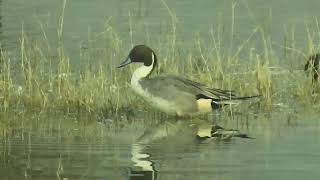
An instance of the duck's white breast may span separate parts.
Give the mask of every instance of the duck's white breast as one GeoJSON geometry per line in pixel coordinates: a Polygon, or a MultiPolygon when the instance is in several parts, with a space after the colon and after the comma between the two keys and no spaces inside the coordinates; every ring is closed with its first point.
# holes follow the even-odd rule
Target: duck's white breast
{"type": "Polygon", "coordinates": [[[152,95],[147,89],[148,88],[143,88],[139,82],[142,80],[137,80],[133,78],[132,78],[131,82],[131,86],[135,93],[136,93],[140,96],[152,106],[166,113],[171,114],[178,114],[177,110],[174,103],[157,96],[152,95]]]}

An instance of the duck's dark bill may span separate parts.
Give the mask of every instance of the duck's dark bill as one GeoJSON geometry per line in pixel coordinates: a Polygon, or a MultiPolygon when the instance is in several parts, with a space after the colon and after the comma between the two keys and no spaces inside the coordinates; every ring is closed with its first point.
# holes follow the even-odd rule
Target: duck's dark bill
{"type": "Polygon", "coordinates": [[[126,61],[124,61],[120,64],[116,67],[119,68],[120,68],[125,66],[131,63],[131,61],[129,57],[124,60],[126,61]]]}

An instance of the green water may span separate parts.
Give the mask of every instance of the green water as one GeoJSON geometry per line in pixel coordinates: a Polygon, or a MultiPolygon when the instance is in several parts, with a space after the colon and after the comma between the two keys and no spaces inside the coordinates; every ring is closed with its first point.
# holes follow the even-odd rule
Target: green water
{"type": "Polygon", "coordinates": [[[7,137],[2,140],[1,153],[1,179],[129,179],[129,168],[137,170],[144,168],[149,169],[147,164],[151,162],[158,179],[290,179],[313,178],[319,176],[319,160],[320,124],[318,120],[318,114],[310,112],[290,112],[282,108],[281,111],[270,114],[261,112],[254,114],[250,112],[245,115],[236,115],[231,117],[221,112],[216,115],[207,117],[201,120],[209,122],[214,121],[226,127],[233,127],[249,134],[255,139],[233,139],[229,141],[219,141],[215,140],[197,141],[191,124],[197,119],[180,119],[162,120],[155,116],[145,120],[139,116],[121,117],[121,123],[115,119],[97,120],[89,116],[75,117],[71,115],[64,117],[56,117],[52,115],[31,115],[27,113],[11,119],[12,125],[7,125],[7,137]],[[20,119],[17,124],[13,123],[20,119]],[[141,155],[146,155],[143,159],[141,155]]]}
{"type": "MultiPolygon", "coordinates": [[[[294,87],[288,79],[294,77],[296,81],[305,79],[305,75],[302,71],[304,59],[301,54],[287,55],[296,51],[284,51],[282,47],[287,32],[295,32],[294,47],[307,54],[307,28],[314,34],[318,32],[315,21],[319,16],[320,1],[312,0],[306,2],[298,0],[250,0],[232,1],[208,0],[199,2],[189,1],[167,1],[167,5],[176,16],[176,45],[180,48],[182,56],[194,48],[197,37],[202,37],[202,45],[212,47],[211,31],[221,31],[221,46],[224,52],[234,54],[239,46],[245,42],[256,27],[260,27],[272,44],[273,53],[278,57],[276,65],[282,68],[280,73],[275,70],[272,76],[279,83],[286,84],[274,94],[273,104],[269,108],[255,104],[251,106],[235,107],[231,110],[219,111],[207,116],[182,119],[169,118],[161,114],[146,113],[144,106],[128,107],[128,112],[123,111],[107,117],[88,113],[78,114],[67,110],[47,112],[16,110],[0,113],[0,179],[115,179],[130,179],[130,170],[152,169],[158,180],[213,179],[314,179],[320,175],[319,168],[320,159],[319,148],[320,139],[319,106],[311,107],[296,103],[292,95],[285,93],[294,87]],[[254,139],[235,138],[228,141],[207,140],[201,142],[195,138],[195,125],[208,124],[216,123],[226,128],[238,129],[254,139]],[[232,6],[233,2],[235,6],[234,13],[234,23],[232,27],[232,6]],[[287,77],[282,80],[283,73],[287,77]]],[[[101,0],[89,1],[81,0],[73,1],[69,0],[65,10],[63,44],[74,66],[81,64],[82,57],[80,52],[92,50],[99,59],[103,58],[99,51],[106,48],[104,40],[98,34],[104,31],[106,27],[112,27],[119,37],[121,42],[126,49],[122,49],[124,58],[132,44],[144,43],[153,45],[159,53],[159,58],[172,37],[172,21],[167,9],[162,1],[137,0],[133,1],[101,0]]],[[[12,62],[19,62],[20,50],[20,37],[22,29],[33,41],[48,39],[40,42],[46,49],[49,56],[57,56],[49,53],[57,46],[57,29],[61,12],[62,2],[49,0],[35,1],[1,0],[0,5],[0,38],[2,48],[9,52],[12,62]]],[[[256,53],[263,52],[263,41],[259,33],[250,40],[256,53]]],[[[252,47],[248,45],[240,56],[247,57],[252,47]]],[[[236,67],[232,73],[242,74],[244,70],[236,67]]],[[[95,58],[89,61],[95,64],[95,58]]],[[[241,79],[241,75],[233,75],[241,79]]],[[[313,42],[317,45],[318,39],[313,42]]]]}
{"type": "MultiPolygon", "coordinates": [[[[306,27],[310,27],[310,31],[317,31],[315,19],[319,17],[318,8],[319,2],[316,0],[310,0],[306,2],[295,0],[291,1],[285,0],[272,0],[268,1],[258,0],[248,0],[236,1],[228,0],[222,2],[218,0],[207,1],[197,3],[189,0],[187,1],[171,1],[165,2],[176,17],[176,43],[182,46],[194,48],[195,36],[199,35],[208,40],[211,40],[210,32],[221,28],[223,39],[227,42],[222,42],[222,44],[231,42],[230,36],[233,22],[233,33],[232,38],[234,46],[233,48],[235,52],[238,46],[248,38],[255,28],[260,27],[265,31],[266,36],[269,36],[274,43],[274,50],[281,54],[284,51],[277,45],[283,45],[284,36],[292,30],[295,34],[295,45],[298,49],[302,49],[306,48],[307,37],[306,34],[306,27]],[[234,3],[234,20],[232,20],[232,6],[234,3]]],[[[85,48],[92,47],[100,49],[103,44],[101,37],[97,35],[105,30],[107,24],[112,26],[128,49],[133,44],[150,43],[155,46],[165,42],[167,38],[171,38],[172,28],[171,26],[172,20],[164,3],[161,1],[135,0],[137,1],[97,0],[90,2],[81,0],[76,2],[72,1],[68,1],[65,9],[64,24],[64,35],[63,40],[68,53],[74,59],[79,58],[79,48],[85,48]],[[132,36],[131,38],[130,29],[132,30],[132,36]]],[[[57,29],[61,13],[62,1],[55,1],[45,0],[40,2],[36,1],[27,2],[14,0],[12,1],[4,0],[1,4],[1,18],[2,45],[12,50],[20,48],[18,46],[22,28],[25,33],[36,39],[44,39],[44,32],[48,41],[56,41],[57,29]]],[[[261,41],[260,35],[256,34],[253,41],[257,51],[260,51],[261,41]]],[[[230,47],[227,43],[225,47],[230,47]]]]}

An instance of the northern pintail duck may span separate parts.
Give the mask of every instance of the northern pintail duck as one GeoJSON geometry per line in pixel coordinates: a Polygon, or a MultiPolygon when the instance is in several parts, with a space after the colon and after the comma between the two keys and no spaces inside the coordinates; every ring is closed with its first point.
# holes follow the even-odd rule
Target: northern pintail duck
{"type": "Polygon", "coordinates": [[[252,98],[258,96],[253,96],[239,97],[234,94],[233,91],[227,90],[223,90],[215,88],[211,88],[205,85],[182,77],[171,75],[161,75],[151,78],[150,75],[154,70],[157,64],[157,57],[154,51],[146,45],[136,45],[130,52],[124,62],[117,66],[119,68],[123,67],[131,63],[139,63],[142,65],[134,71],[131,80],[131,86],[134,91],[151,105],[168,114],[180,116],[201,113],[207,113],[226,105],[234,104],[236,100],[242,100],[252,98]]]}

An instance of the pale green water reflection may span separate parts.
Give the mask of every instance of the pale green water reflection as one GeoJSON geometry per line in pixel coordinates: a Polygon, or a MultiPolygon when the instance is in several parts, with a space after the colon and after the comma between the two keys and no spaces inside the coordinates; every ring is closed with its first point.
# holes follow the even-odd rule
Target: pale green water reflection
{"type": "MultiPolygon", "coordinates": [[[[227,117],[223,113],[219,115],[210,117],[201,121],[213,120],[226,127],[236,128],[248,133],[256,139],[233,139],[227,142],[211,140],[199,142],[194,135],[194,123],[200,121],[187,119],[181,120],[158,120],[153,117],[158,123],[147,122],[137,117],[130,117],[130,120],[125,117],[118,121],[109,119],[97,123],[88,116],[88,123],[79,123],[77,118],[70,118],[70,116],[60,117],[41,115],[31,118],[25,114],[23,123],[14,124],[14,119],[8,124],[2,123],[0,127],[7,126],[6,130],[2,128],[3,136],[1,150],[1,171],[0,175],[1,179],[112,179],[129,179],[129,169],[138,170],[150,170],[154,168],[158,180],[201,179],[311,179],[320,175],[318,170],[320,159],[319,151],[320,136],[318,116],[312,112],[306,113],[286,113],[277,112],[267,115],[262,113],[227,117]],[[45,122],[42,118],[47,118],[45,122]]],[[[2,118],[1,122],[7,122],[2,118]]]]}

